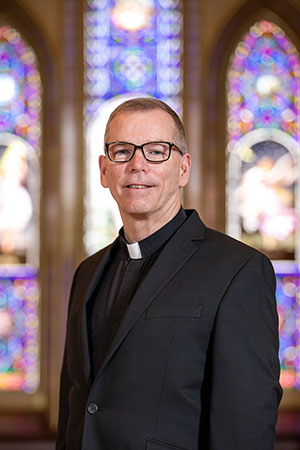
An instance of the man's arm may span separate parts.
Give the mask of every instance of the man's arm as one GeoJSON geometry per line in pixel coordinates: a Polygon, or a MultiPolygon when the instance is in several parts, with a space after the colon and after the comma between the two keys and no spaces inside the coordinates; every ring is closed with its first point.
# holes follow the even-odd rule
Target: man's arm
{"type": "Polygon", "coordinates": [[[257,252],[242,268],[236,275],[229,286],[220,304],[214,328],[211,350],[211,375],[209,434],[209,450],[273,450],[278,405],[281,399],[282,391],[278,381],[279,377],[278,344],[278,321],[275,296],[275,277],[271,262],[263,255],[257,252]]]}
{"type": "MultiPolygon", "coordinates": [[[[58,428],[56,442],[56,450],[65,450],[65,437],[69,415],[69,393],[72,386],[71,381],[69,377],[67,363],[68,359],[67,352],[67,345],[65,344],[64,354],[61,373],[60,382],[59,412],[58,417],[58,428]]],[[[68,308],[68,315],[69,317],[70,308],[74,294],[76,282],[78,276],[79,266],[76,271],[74,275],[70,294],[70,298],[68,308]]]]}
{"type": "Polygon", "coordinates": [[[58,421],[58,427],[56,443],[56,450],[65,450],[65,436],[67,425],[69,413],[69,407],[68,400],[69,392],[71,387],[71,383],[68,376],[67,365],[67,356],[65,351],[62,368],[61,374],[60,385],[59,412],[58,421]]]}

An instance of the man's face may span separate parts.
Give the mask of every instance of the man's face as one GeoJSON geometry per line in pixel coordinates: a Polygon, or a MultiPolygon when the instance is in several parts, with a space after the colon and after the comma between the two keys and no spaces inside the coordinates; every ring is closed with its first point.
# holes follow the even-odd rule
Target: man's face
{"type": "MultiPolygon", "coordinates": [[[[147,162],[142,153],[141,149],[137,149],[132,159],[125,163],[116,163],[101,155],[99,160],[102,186],[109,188],[112,195],[118,204],[123,221],[130,217],[139,220],[153,221],[153,224],[165,224],[178,212],[180,205],[180,188],[187,184],[190,171],[190,156],[186,154],[182,156],[179,152],[172,150],[170,159],[161,163],[153,163],[147,162]]],[[[108,142],[116,141],[129,142],[139,145],[153,141],[161,141],[174,142],[174,133],[175,129],[172,117],[162,110],[156,109],[151,111],[141,112],[120,113],[112,121],[110,125],[108,142]]]]}

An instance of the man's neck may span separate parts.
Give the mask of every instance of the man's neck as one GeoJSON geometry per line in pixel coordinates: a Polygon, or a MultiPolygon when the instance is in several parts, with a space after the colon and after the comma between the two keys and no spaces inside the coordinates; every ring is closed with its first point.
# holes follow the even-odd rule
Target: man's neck
{"type": "Polygon", "coordinates": [[[128,243],[138,242],[148,237],[153,234],[160,229],[175,217],[179,210],[179,209],[172,214],[165,217],[161,217],[156,220],[150,220],[146,218],[136,217],[129,217],[123,218],[124,230],[124,234],[126,239],[128,243]]]}

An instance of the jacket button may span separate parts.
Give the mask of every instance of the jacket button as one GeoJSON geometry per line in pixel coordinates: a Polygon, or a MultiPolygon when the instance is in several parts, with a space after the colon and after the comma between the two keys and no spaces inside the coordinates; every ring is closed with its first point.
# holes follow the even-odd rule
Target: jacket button
{"type": "Polygon", "coordinates": [[[90,403],[87,408],[88,413],[92,415],[96,413],[98,410],[98,406],[94,403],[90,403]]]}

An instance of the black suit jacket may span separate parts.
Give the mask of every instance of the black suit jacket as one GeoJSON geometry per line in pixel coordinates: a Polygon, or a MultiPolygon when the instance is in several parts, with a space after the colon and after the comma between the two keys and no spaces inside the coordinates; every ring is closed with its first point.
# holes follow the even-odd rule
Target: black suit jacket
{"type": "Polygon", "coordinates": [[[74,277],[69,307],[66,344],[61,380],[61,393],[57,449],[112,450],[272,450],[273,446],[277,409],[281,396],[281,389],[278,383],[279,372],[278,351],[278,328],[275,298],[275,278],[271,264],[264,255],[221,233],[206,228],[195,211],[188,211],[188,218],[168,242],[135,293],[101,368],[92,382],[86,318],[86,305],[91,297],[107,261],[112,245],[90,257],[79,266],[74,277]]]}

